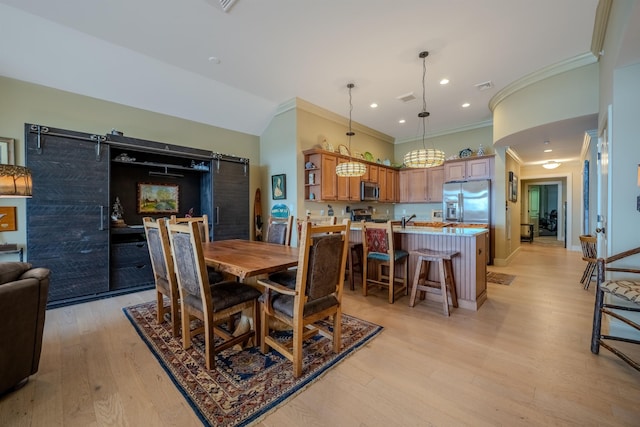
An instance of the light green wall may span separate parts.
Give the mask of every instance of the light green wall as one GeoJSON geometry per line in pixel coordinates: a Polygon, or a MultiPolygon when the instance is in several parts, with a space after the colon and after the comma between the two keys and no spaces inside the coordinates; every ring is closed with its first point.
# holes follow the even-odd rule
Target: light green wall
{"type": "MultiPolygon", "coordinates": [[[[16,139],[16,164],[24,165],[24,123],[34,123],[59,128],[90,133],[107,134],[113,127],[123,132],[126,136],[207,150],[249,158],[250,162],[250,186],[252,195],[260,182],[260,149],[258,137],[156,113],[151,112],[16,80],[0,77],[0,136],[16,139]]],[[[26,201],[18,199],[5,199],[0,202],[1,206],[17,206],[18,231],[12,232],[0,232],[0,242],[11,242],[24,246],[26,242],[26,201]]]]}
{"type": "Polygon", "coordinates": [[[507,96],[495,106],[493,114],[493,123],[494,129],[493,142],[498,143],[501,139],[524,130],[550,123],[597,113],[598,109],[598,93],[597,89],[598,75],[598,64],[594,64],[583,66],[545,79],[525,87],[507,96]]]}

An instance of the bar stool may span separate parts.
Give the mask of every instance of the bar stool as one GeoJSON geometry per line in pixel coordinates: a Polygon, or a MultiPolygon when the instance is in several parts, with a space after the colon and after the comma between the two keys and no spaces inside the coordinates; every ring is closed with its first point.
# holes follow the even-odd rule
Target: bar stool
{"type": "Polygon", "coordinates": [[[414,307],[418,289],[421,291],[421,299],[424,299],[425,292],[440,288],[440,292],[442,296],[444,315],[450,316],[448,301],[448,296],[447,289],[449,290],[453,307],[458,307],[455,282],[453,273],[452,262],[452,258],[460,253],[456,251],[437,251],[426,249],[418,249],[410,253],[418,257],[417,261],[415,274],[409,304],[410,307],[414,307]],[[429,269],[431,262],[436,262],[439,270],[439,281],[433,281],[428,279],[429,269]]]}
{"type": "Polygon", "coordinates": [[[347,267],[348,279],[350,286],[350,290],[355,290],[355,286],[354,273],[356,271],[362,273],[362,261],[363,247],[362,243],[350,242],[347,263],[347,267]]]}

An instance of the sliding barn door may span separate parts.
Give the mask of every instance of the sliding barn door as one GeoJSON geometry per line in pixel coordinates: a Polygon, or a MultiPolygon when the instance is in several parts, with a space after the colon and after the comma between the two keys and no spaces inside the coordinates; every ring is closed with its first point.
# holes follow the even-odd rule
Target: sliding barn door
{"type": "Polygon", "coordinates": [[[248,161],[244,162],[233,160],[225,160],[216,159],[212,160],[213,204],[213,240],[240,239],[249,239],[249,225],[250,221],[249,212],[249,166],[248,161]]]}
{"type": "Polygon", "coordinates": [[[46,267],[52,270],[49,295],[49,305],[53,306],[80,297],[109,291],[109,178],[108,146],[98,143],[88,134],[27,124],[25,128],[26,152],[26,165],[32,170],[33,186],[33,198],[27,201],[27,239],[28,261],[36,267],[46,267]]]}

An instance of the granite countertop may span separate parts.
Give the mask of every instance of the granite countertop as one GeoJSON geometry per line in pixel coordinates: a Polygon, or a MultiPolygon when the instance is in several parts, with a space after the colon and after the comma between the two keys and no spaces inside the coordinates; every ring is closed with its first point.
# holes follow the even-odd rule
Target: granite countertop
{"type": "MultiPolygon", "coordinates": [[[[435,227],[415,226],[409,225],[404,228],[400,226],[393,226],[394,233],[409,234],[425,234],[436,235],[475,236],[481,234],[488,233],[489,229],[485,228],[448,227],[435,227]]],[[[361,223],[357,222],[353,222],[351,225],[351,230],[357,231],[361,230],[361,223]]]]}

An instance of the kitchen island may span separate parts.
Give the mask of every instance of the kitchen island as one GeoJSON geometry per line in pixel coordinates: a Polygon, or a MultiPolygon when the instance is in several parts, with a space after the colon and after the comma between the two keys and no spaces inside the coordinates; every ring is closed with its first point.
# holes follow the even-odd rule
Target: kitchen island
{"type": "MultiPolygon", "coordinates": [[[[453,258],[452,263],[459,306],[465,309],[476,310],[487,300],[486,263],[486,246],[488,229],[445,227],[402,226],[394,226],[394,242],[397,248],[410,252],[414,250],[424,248],[441,251],[457,251],[460,255],[453,258]]],[[[351,226],[350,241],[357,243],[362,243],[361,223],[353,222],[351,226]]],[[[409,255],[409,273],[408,284],[411,289],[417,261],[417,256],[409,255]]],[[[430,269],[429,276],[430,280],[438,280],[435,266],[430,269]]],[[[428,293],[427,298],[441,301],[441,295],[434,293],[428,293]]]]}

